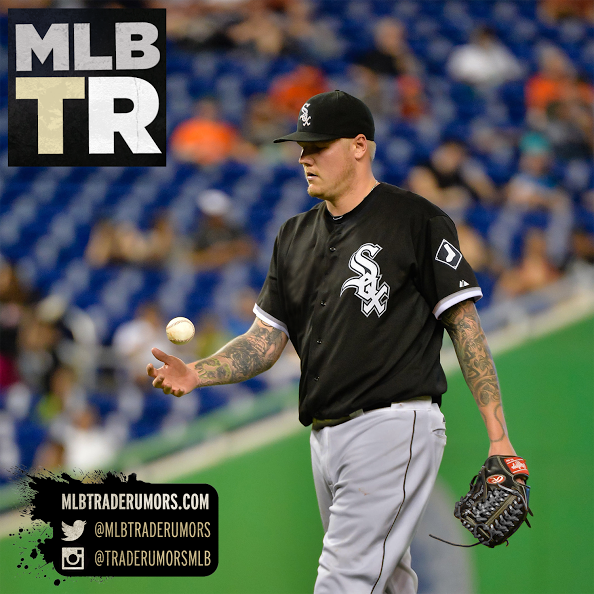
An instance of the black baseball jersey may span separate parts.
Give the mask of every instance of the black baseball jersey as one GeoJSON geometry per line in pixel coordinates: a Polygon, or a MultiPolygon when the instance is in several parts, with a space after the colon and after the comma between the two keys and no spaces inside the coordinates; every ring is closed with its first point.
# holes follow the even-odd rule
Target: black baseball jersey
{"type": "Polygon", "coordinates": [[[392,402],[429,395],[439,404],[447,386],[439,357],[444,329],[438,318],[449,307],[468,298],[479,299],[482,295],[473,271],[460,252],[455,225],[445,213],[426,199],[394,186],[381,183],[356,208],[339,218],[332,217],[323,202],[285,222],[278,233],[268,274],[254,309],[261,320],[287,333],[301,359],[299,417],[302,424],[309,425],[313,418],[328,419],[340,418],[358,410],[389,406],[392,402]]]}

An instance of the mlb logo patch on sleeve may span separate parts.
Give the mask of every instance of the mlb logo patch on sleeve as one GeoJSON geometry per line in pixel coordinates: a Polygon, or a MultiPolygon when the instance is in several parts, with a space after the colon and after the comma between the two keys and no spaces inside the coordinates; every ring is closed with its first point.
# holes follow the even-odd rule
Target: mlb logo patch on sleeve
{"type": "Polygon", "coordinates": [[[444,239],[443,239],[437,252],[435,258],[438,261],[448,265],[456,270],[462,259],[462,255],[458,249],[454,247],[451,243],[444,239]]]}

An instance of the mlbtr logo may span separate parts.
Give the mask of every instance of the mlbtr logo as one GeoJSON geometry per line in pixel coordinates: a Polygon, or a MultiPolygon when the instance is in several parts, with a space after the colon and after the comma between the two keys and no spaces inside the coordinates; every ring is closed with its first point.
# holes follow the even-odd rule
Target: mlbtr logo
{"type": "Polygon", "coordinates": [[[9,9],[9,128],[8,141],[9,165],[63,166],[67,165],[119,165],[138,166],[165,165],[166,128],[165,123],[165,9],[128,10],[124,9],[9,9]]]}

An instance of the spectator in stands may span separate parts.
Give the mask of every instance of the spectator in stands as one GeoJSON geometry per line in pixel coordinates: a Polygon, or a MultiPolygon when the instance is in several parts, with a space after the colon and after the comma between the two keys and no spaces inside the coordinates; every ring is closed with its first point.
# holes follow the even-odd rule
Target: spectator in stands
{"type": "Polygon", "coordinates": [[[565,161],[578,159],[591,160],[594,152],[594,119],[592,111],[592,105],[588,105],[575,96],[567,99],[551,102],[546,109],[546,119],[542,131],[551,143],[553,152],[556,158],[565,161]]]}
{"type": "Polygon", "coordinates": [[[514,238],[519,233],[528,218],[535,213],[542,213],[545,217],[547,249],[547,257],[555,266],[560,267],[564,265],[568,256],[570,236],[573,220],[573,212],[570,197],[556,182],[549,173],[552,156],[549,143],[544,137],[536,133],[528,133],[520,143],[521,154],[519,172],[512,177],[505,190],[506,198],[505,204],[496,223],[490,228],[491,243],[498,248],[500,255],[509,263],[512,259],[511,255],[514,238]]]}
{"type": "Polygon", "coordinates": [[[421,78],[415,72],[414,63],[410,60],[408,69],[404,73],[397,76],[396,81],[397,103],[397,113],[403,120],[416,121],[428,112],[428,101],[426,96],[421,78]]]}
{"type": "Polygon", "coordinates": [[[117,237],[116,226],[111,220],[105,219],[100,219],[92,228],[90,236],[85,252],[85,259],[93,268],[100,268],[105,266],[110,263],[115,263],[119,261],[121,251],[117,237]]]}
{"type": "Polygon", "coordinates": [[[474,228],[464,221],[461,221],[456,224],[461,252],[472,267],[476,275],[483,292],[482,307],[488,306],[491,300],[493,288],[497,278],[501,272],[501,267],[494,257],[493,251],[486,241],[474,228]]]}
{"type": "Polygon", "coordinates": [[[413,168],[408,177],[408,186],[414,192],[425,197],[441,208],[456,220],[460,220],[466,210],[474,201],[488,203],[496,201],[498,195],[496,187],[479,164],[469,158],[466,147],[463,143],[456,140],[447,140],[435,149],[427,163],[413,168]]]}
{"type": "Polygon", "coordinates": [[[244,138],[260,150],[266,150],[269,146],[273,139],[283,135],[287,130],[285,118],[281,116],[273,106],[271,98],[267,95],[263,93],[258,93],[249,98],[246,115],[243,119],[242,130],[244,138]]]}
{"type": "Polygon", "coordinates": [[[574,259],[588,264],[594,267],[594,234],[586,227],[581,226],[573,230],[572,239],[572,255],[574,259]]]}
{"type": "Polygon", "coordinates": [[[517,139],[513,131],[499,127],[487,120],[476,119],[472,126],[470,142],[472,152],[476,154],[487,156],[492,160],[499,163],[510,163],[515,157],[517,139]]]}
{"type": "Polygon", "coordinates": [[[44,394],[50,390],[50,379],[54,371],[59,365],[58,349],[61,337],[60,332],[55,323],[45,320],[34,310],[25,310],[20,326],[18,339],[19,349],[18,363],[20,376],[33,391],[44,394]]]}
{"type": "Polygon", "coordinates": [[[249,160],[255,156],[254,148],[243,140],[236,129],[230,124],[220,119],[217,101],[211,98],[204,98],[197,103],[195,116],[181,123],[176,127],[171,136],[171,148],[176,158],[182,161],[204,166],[214,165],[222,162],[230,158],[241,160],[249,160]]]}
{"type": "Polygon", "coordinates": [[[521,259],[517,266],[503,272],[498,280],[495,292],[495,299],[500,300],[514,298],[523,294],[543,288],[559,279],[561,274],[558,268],[547,258],[547,241],[542,229],[531,228],[524,237],[524,247],[521,259]]]}
{"type": "Polygon", "coordinates": [[[289,73],[278,76],[271,83],[269,94],[273,109],[277,110],[279,114],[288,119],[293,123],[294,119],[294,114],[299,112],[305,102],[314,95],[324,92],[328,90],[327,83],[322,70],[314,66],[306,65],[300,65],[296,69],[289,73]]]}
{"type": "Polygon", "coordinates": [[[461,222],[457,224],[458,237],[462,253],[474,270],[480,272],[492,269],[492,257],[488,246],[485,241],[475,229],[465,222],[461,222]]]}
{"type": "Polygon", "coordinates": [[[371,111],[375,119],[381,120],[382,118],[394,118],[397,114],[396,91],[393,77],[387,77],[365,66],[357,64],[351,64],[348,69],[348,76],[353,86],[350,90],[350,93],[364,101],[371,111]]]}
{"type": "Polygon", "coordinates": [[[539,0],[538,13],[540,19],[551,24],[555,24],[565,19],[578,19],[588,21],[594,24],[594,3],[590,0],[539,0]]]}
{"type": "Polygon", "coordinates": [[[25,311],[30,300],[28,293],[19,281],[13,265],[0,256],[0,389],[6,388],[15,383],[19,380],[18,363],[18,338],[19,330],[25,311]]]}
{"type": "Polygon", "coordinates": [[[118,225],[116,232],[119,245],[121,259],[128,263],[142,265],[147,264],[154,265],[165,264],[171,252],[174,236],[174,229],[165,213],[160,212],[155,215],[150,229],[145,232],[141,231],[136,225],[129,223],[122,223],[118,225]]]}
{"type": "Polygon", "coordinates": [[[582,193],[580,200],[581,203],[586,210],[594,214],[594,189],[589,189],[582,193]]]}
{"type": "Polygon", "coordinates": [[[228,216],[231,209],[231,201],[225,193],[217,190],[209,190],[202,193],[197,201],[203,216],[193,240],[192,261],[198,271],[212,270],[221,268],[232,262],[251,258],[255,252],[254,244],[250,237],[237,226],[230,223],[228,216]]]}
{"type": "Polygon", "coordinates": [[[232,49],[234,45],[225,32],[226,28],[238,20],[233,9],[245,2],[240,0],[236,2],[226,2],[227,6],[219,10],[211,3],[188,0],[172,2],[168,0],[150,0],[151,8],[162,8],[167,10],[166,30],[168,39],[174,40],[180,48],[190,51],[219,50],[232,49]]]}
{"type": "MultiPolygon", "coordinates": [[[[16,0],[2,0],[0,3],[0,13],[6,14],[8,9],[13,8],[22,8],[24,5],[16,0]]],[[[26,5],[27,8],[48,8],[51,0],[29,0],[26,5]]]]}
{"type": "Polygon", "coordinates": [[[165,332],[166,323],[158,306],[152,302],[142,302],[137,308],[133,319],[123,323],[117,328],[113,336],[112,343],[114,349],[125,368],[127,379],[142,388],[146,388],[151,385],[146,380],[146,365],[144,361],[147,356],[147,345],[154,344],[160,344],[159,348],[168,348],[168,343],[165,332]]]}
{"type": "Polygon", "coordinates": [[[62,427],[65,419],[71,412],[84,405],[86,401],[86,393],[80,385],[74,369],[64,365],[58,365],[52,373],[49,382],[49,390],[42,397],[35,409],[35,416],[42,425],[58,425],[62,427]]]}
{"type": "Polygon", "coordinates": [[[284,52],[297,55],[307,60],[313,60],[317,61],[326,59],[339,57],[344,51],[344,43],[335,35],[334,31],[321,20],[314,16],[314,6],[310,0],[296,0],[288,3],[286,10],[285,41],[284,52]]]}
{"type": "Polygon", "coordinates": [[[279,16],[269,9],[265,0],[251,0],[244,6],[244,19],[241,23],[230,26],[225,33],[238,47],[247,47],[260,54],[275,57],[280,54],[284,44],[284,36],[282,22],[279,16]]]}
{"type": "Polygon", "coordinates": [[[579,129],[585,130],[583,120],[585,110],[591,109],[594,99],[594,87],[579,78],[573,65],[565,54],[558,48],[550,44],[541,49],[539,60],[540,70],[528,80],[525,89],[526,106],[528,111],[527,116],[528,121],[536,130],[545,130],[548,120],[547,111],[553,104],[562,103],[572,106],[570,111],[567,115],[579,129]],[[579,105],[583,109],[578,109],[579,105]]]}
{"type": "Polygon", "coordinates": [[[113,435],[100,425],[100,417],[94,407],[86,406],[74,411],[71,416],[71,421],[64,429],[61,440],[64,447],[64,459],[63,466],[69,469],[92,470],[105,468],[114,458],[122,444],[117,442],[113,435]]]}
{"type": "Polygon", "coordinates": [[[251,287],[245,285],[231,296],[232,303],[231,314],[226,321],[226,326],[231,336],[237,336],[246,332],[251,326],[253,322],[253,308],[258,296],[258,292],[251,287]]]}
{"type": "Polygon", "coordinates": [[[143,265],[148,264],[152,266],[165,263],[170,256],[173,244],[174,231],[169,219],[162,213],[157,213],[149,230],[144,232],[130,222],[115,223],[107,219],[102,219],[93,227],[85,253],[85,258],[93,268],[100,268],[109,265],[130,264],[143,265]]]}
{"type": "Polygon", "coordinates": [[[63,444],[51,437],[43,442],[36,450],[32,466],[32,468],[40,470],[42,469],[50,471],[61,469],[64,465],[65,455],[65,449],[63,444]]]}
{"type": "Polygon", "coordinates": [[[374,29],[374,47],[366,52],[355,60],[356,63],[382,75],[396,76],[410,72],[411,62],[415,64],[415,59],[406,41],[406,31],[403,23],[391,17],[384,17],[378,21],[374,29]]]}
{"type": "Polygon", "coordinates": [[[407,43],[404,25],[395,18],[386,17],[379,20],[374,29],[374,47],[357,58],[350,70],[351,77],[357,86],[357,96],[366,102],[374,114],[390,116],[396,115],[408,120],[415,120],[426,112],[426,100],[422,83],[419,76],[420,68],[419,64],[407,43]]]}
{"type": "Polygon", "coordinates": [[[204,311],[201,315],[196,326],[195,347],[195,351],[197,358],[204,358],[217,351],[235,336],[226,331],[221,322],[218,316],[210,311],[204,311]]]}
{"type": "Polygon", "coordinates": [[[447,70],[452,78],[465,83],[479,90],[489,89],[500,85],[508,81],[520,78],[523,73],[519,62],[515,57],[498,39],[495,32],[490,27],[482,26],[473,31],[469,44],[454,48],[447,62],[447,70]]]}

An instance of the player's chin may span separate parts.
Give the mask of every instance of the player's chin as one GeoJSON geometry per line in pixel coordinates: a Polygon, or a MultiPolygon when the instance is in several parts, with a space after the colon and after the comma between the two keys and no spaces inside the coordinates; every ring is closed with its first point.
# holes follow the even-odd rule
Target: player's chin
{"type": "Polygon", "coordinates": [[[313,197],[321,199],[324,199],[324,194],[322,190],[316,184],[309,183],[307,190],[308,194],[313,197]]]}

